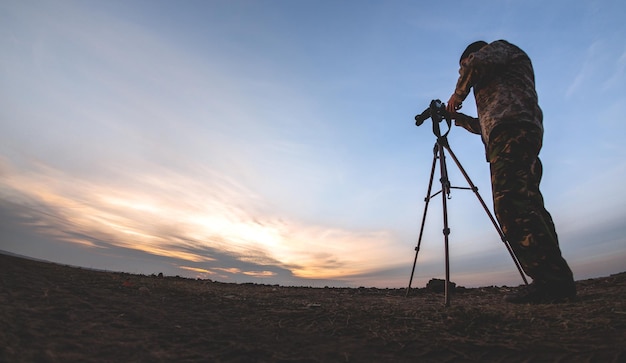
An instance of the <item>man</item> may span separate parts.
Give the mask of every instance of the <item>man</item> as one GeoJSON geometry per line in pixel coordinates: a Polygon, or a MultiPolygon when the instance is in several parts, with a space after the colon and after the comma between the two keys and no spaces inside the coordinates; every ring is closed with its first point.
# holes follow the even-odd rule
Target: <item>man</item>
{"type": "Polygon", "coordinates": [[[480,134],[485,145],[487,160],[490,164],[494,209],[498,221],[525,273],[533,279],[532,283],[505,297],[505,301],[513,303],[553,303],[565,301],[576,296],[576,290],[572,272],[561,254],[555,229],[551,216],[545,208],[539,186],[542,174],[542,165],[538,157],[542,145],[543,131],[542,111],[538,105],[532,64],[526,53],[516,46],[503,39],[489,44],[483,41],[474,42],[467,47],[460,59],[460,74],[455,91],[448,101],[447,110],[456,124],[473,133],[480,134]],[[479,118],[473,118],[458,112],[469,92],[473,88],[479,118]]]}

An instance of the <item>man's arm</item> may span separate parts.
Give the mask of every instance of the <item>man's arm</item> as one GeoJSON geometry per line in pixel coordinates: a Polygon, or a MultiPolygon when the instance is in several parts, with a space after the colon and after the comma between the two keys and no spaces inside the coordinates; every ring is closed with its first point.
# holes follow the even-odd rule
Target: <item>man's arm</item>
{"type": "Polygon", "coordinates": [[[471,88],[474,82],[473,77],[475,73],[473,69],[470,65],[469,61],[473,58],[474,54],[471,54],[469,58],[463,61],[459,70],[460,77],[459,78],[454,92],[448,101],[447,106],[447,111],[450,113],[454,113],[458,110],[462,108],[462,103],[468,95],[471,88]]]}
{"type": "Polygon", "coordinates": [[[481,129],[479,119],[460,113],[455,112],[450,117],[455,120],[455,126],[459,126],[464,128],[470,132],[476,134],[481,134],[481,129]]]}

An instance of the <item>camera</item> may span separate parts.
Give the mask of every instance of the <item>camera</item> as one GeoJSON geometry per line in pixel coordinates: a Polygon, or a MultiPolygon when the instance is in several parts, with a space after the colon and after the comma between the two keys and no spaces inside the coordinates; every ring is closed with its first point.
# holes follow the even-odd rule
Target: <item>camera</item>
{"type": "Polygon", "coordinates": [[[431,118],[433,123],[433,133],[439,138],[444,137],[449,133],[451,129],[451,119],[449,113],[447,112],[445,104],[438,99],[431,100],[431,102],[429,107],[420,114],[415,116],[415,121],[416,126],[422,125],[426,119],[431,118]],[[439,125],[445,118],[448,129],[445,134],[441,135],[441,130],[439,125]]]}
{"type": "Polygon", "coordinates": [[[415,116],[416,126],[422,125],[425,120],[431,117],[435,123],[441,122],[444,119],[449,119],[445,104],[438,99],[431,101],[430,106],[420,114],[415,116]]]}

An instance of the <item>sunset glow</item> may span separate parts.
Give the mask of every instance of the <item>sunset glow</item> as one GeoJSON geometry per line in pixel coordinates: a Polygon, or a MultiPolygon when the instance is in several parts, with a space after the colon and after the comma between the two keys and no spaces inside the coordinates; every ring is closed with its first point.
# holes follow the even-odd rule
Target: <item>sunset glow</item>
{"type": "MultiPolygon", "coordinates": [[[[241,261],[288,266],[296,278],[329,279],[366,272],[381,262],[372,258],[376,250],[392,239],[384,232],[361,232],[302,225],[295,221],[273,219],[256,213],[253,199],[245,200],[239,195],[238,208],[219,198],[213,198],[206,186],[200,188],[192,181],[188,184],[180,178],[168,183],[162,179],[157,183],[147,183],[142,189],[114,189],[109,186],[80,182],[81,188],[67,188],[72,182],[60,173],[54,173],[56,179],[53,184],[45,174],[28,177],[16,174],[5,185],[5,192],[13,198],[32,201],[56,212],[56,217],[52,219],[41,213],[37,217],[49,232],[56,231],[58,238],[88,247],[99,247],[88,239],[72,237],[76,234],[88,236],[104,236],[111,245],[139,250],[154,255],[171,257],[185,261],[202,262],[215,260],[212,256],[201,252],[203,247],[209,247],[238,256],[241,261]]],[[[179,266],[184,270],[214,275],[225,271],[249,276],[266,277],[276,275],[270,271],[211,268],[179,266]]],[[[143,180],[158,180],[153,175],[143,180]]],[[[388,252],[386,257],[393,258],[393,252],[388,252]]],[[[206,180],[208,186],[214,181],[206,180]]]]}

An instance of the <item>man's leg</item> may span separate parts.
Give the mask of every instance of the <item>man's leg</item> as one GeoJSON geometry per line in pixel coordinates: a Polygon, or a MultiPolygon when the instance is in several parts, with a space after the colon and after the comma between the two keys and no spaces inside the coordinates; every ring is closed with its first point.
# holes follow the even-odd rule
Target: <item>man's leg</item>
{"type": "Polygon", "coordinates": [[[541,145],[541,130],[535,128],[513,127],[497,129],[491,138],[489,154],[495,213],[508,240],[525,272],[533,279],[536,285],[555,287],[560,285],[569,290],[573,284],[573,275],[567,263],[563,258],[558,243],[558,239],[551,216],[544,206],[544,201],[539,188],[542,172],[542,167],[538,155],[541,145]]]}

